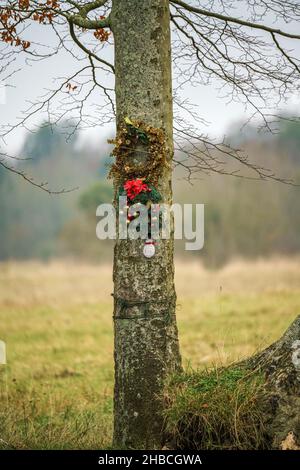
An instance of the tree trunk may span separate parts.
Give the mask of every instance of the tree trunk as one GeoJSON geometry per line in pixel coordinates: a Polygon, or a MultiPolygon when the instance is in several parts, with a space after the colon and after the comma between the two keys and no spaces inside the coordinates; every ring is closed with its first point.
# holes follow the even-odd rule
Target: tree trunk
{"type": "MultiPolygon", "coordinates": [[[[114,445],[118,447],[155,449],[161,447],[163,422],[161,414],[161,402],[158,398],[166,374],[181,367],[175,314],[176,300],[174,285],[173,240],[159,240],[154,258],[144,258],[143,253],[144,240],[117,240],[115,245],[114,266],[114,314],[115,336],[115,382],[114,405],[114,445]]],[[[172,121],[171,59],[169,4],[169,0],[113,0],[111,22],[115,45],[117,128],[127,115],[130,119],[143,121],[147,124],[164,130],[168,147],[173,156],[172,121]]],[[[172,198],[171,181],[171,170],[164,168],[157,187],[166,203],[170,203],[172,198]]]]}

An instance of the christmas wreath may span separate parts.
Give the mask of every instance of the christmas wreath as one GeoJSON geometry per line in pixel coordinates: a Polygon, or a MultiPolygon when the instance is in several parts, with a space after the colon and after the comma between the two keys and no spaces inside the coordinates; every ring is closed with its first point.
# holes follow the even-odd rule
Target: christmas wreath
{"type": "Polygon", "coordinates": [[[109,178],[113,178],[119,186],[125,181],[137,178],[141,178],[156,184],[161,174],[164,167],[170,167],[170,157],[165,140],[165,134],[163,130],[159,128],[155,128],[145,124],[141,121],[131,121],[127,116],[120,127],[116,138],[107,142],[115,145],[114,149],[111,155],[115,157],[115,161],[112,165],[109,174],[109,178]],[[140,144],[145,145],[145,150],[142,150],[147,156],[144,162],[138,162],[133,158],[136,148],[140,144]]]}
{"type": "MultiPolygon", "coordinates": [[[[109,174],[109,178],[113,178],[119,190],[117,191],[117,195],[127,197],[127,206],[131,206],[138,203],[146,205],[157,204],[162,200],[161,195],[155,186],[158,182],[164,168],[170,168],[170,153],[165,140],[165,132],[161,129],[152,127],[140,121],[132,121],[128,118],[124,118],[124,122],[120,127],[115,139],[108,142],[116,145],[111,155],[115,157],[115,161],[111,167],[109,174]],[[146,158],[139,162],[135,157],[136,152],[145,152],[146,158]]],[[[144,246],[143,252],[145,257],[149,258],[155,255],[155,243],[152,239],[152,228],[157,220],[161,228],[161,216],[159,208],[153,208],[148,215],[148,238],[144,246]]],[[[140,215],[138,209],[133,215],[127,213],[127,224],[140,215]]]]}

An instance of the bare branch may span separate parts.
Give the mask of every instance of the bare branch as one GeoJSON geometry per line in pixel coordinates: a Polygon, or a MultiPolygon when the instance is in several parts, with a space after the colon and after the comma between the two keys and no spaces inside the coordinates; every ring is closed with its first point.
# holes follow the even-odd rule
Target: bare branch
{"type": "Polygon", "coordinates": [[[88,57],[92,57],[103,64],[104,65],[111,69],[114,74],[115,71],[114,66],[108,62],[103,59],[99,57],[87,48],[80,42],[75,33],[73,22],[73,20],[69,20],[70,34],[74,42],[85,52],[88,57]]]}
{"type": "Polygon", "coordinates": [[[177,5],[183,8],[188,11],[202,15],[206,17],[211,17],[225,22],[226,23],[234,23],[239,25],[248,27],[260,30],[267,32],[271,34],[277,34],[284,37],[292,39],[300,39],[300,35],[295,34],[286,32],[279,29],[276,29],[263,24],[258,24],[253,22],[247,21],[230,16],[225,15],[195,7],[188,4],[181,0],[170,0],[171,4],[177,5]]]}
{"type": "Polygon", "coordinates": [[[7,162],[7,158],[11,158],[17,160],[28,160],[25,158],[20,158],[12,157],[6,154],[0,153],[0,166],[13,173],[19,176],[27,182],[36,187],[42,190],[50,195],[57,195],[69,193],[74,191],[78,189],[78,187],[68,189],[54,190],[50,189],[48,182],[36,182],[33,177],[29,175],[23,170],[10,165],[7,162]]]}

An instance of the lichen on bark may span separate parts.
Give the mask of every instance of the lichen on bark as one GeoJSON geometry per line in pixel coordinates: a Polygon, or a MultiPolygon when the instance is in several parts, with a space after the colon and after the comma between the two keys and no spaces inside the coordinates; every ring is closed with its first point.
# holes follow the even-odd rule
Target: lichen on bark
{"type": "Polygon", "coordinates": [[[267,402],[266,413],[266,426],[268,433],[272,449],[281,449],[287,438],[293,436],[294,446],[300,446],[300,374],[299,370],[300,348],[300,316],[298,316],[279,340],[260,353],[249,359],[247,362],[248,367],[259,369],[265,374],[267,402]]]}

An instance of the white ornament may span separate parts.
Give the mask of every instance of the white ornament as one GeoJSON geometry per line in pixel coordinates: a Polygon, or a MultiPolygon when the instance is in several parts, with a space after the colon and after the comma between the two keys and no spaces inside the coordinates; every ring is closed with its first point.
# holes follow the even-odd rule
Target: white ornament
{"type": "Polygon", "coordinates": [[[152,240],[149,240],[145,242],[143,249],[143,253],[146,258],[150,258],[154,256],[155,254],[155,248],[154,244],[152,240]]]}

